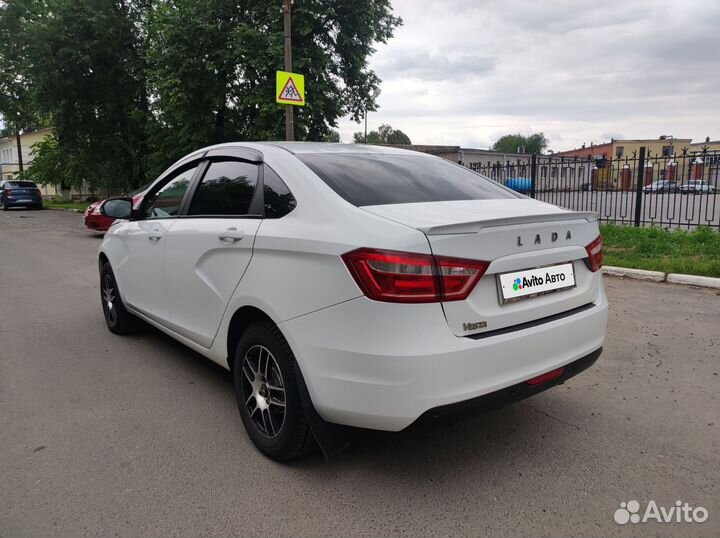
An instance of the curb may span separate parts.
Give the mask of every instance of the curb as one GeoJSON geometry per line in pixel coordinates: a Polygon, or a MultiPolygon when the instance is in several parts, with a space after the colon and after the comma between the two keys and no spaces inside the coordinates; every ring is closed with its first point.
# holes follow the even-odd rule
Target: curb
{"type": "Polygon", "coordinates": [[[666,274],[662,272],[636,269],[608,266],[604,266],[602,269],[603,273],[613,276],[626,277],[642,280],[660,282],[665,281],[666,277],[666,274]]]}
{"type": "Polygon", "coordinates": [[[702,276],[679,274],[667,274],[667,282],[681,284],[687,284],[696,286],[720,289],[720,278],[715,278],[702,276]]]}
{"type": "Polygon", "coordinates": [[[659,282],[664,282],[716,289],[720,289],[720,278],[681,274],[666,274],[662,272],[609,266],[603,266],[602,271],[606,275],[641,280],[659,282]]]}

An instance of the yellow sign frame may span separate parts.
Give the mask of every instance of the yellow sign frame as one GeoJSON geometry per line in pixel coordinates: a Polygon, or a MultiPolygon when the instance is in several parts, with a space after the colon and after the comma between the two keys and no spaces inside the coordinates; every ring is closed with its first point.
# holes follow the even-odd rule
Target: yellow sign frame
{"type": "Polygon", "coordinates": [[[276,71],[276,102],[282,104],[298,106],[305,106],[305,93],[304,76],[296,73],[276,71]]]}

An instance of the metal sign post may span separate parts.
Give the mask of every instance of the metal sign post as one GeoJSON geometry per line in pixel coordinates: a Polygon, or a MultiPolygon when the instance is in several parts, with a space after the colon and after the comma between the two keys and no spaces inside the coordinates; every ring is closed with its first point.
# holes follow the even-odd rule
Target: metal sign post
{"type": "MultiPolygon", "coordinates": [[[[284,52],[285,72],[292,72],[291,30],[291,0],[283,0],[284,24],[284,52]]],[[[286,116],[286,141],[294,141],[294,122],[292,104],[287,104],[285,108],[286,116]]]]}

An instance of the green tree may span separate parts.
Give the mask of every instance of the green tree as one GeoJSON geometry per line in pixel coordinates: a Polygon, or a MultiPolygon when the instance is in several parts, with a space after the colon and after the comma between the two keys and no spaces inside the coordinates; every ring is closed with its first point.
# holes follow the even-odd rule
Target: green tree
{"type": "Polygon", "coordinates": [[[24,25],[23,16],[26,10],[24,6],[25,2],[0,2],[0,56],[0,113],[3,125],[0,131],[0,137],[13,136],[19,133],[44,127],[44,121],[40,117],[39,112],[34,106],[28,74],[28,44],[24,31],[24,25]]]}
{"type": "Polygon", "coordinates": [[[542,132],[526,137],[520,134],[513,134],[505,135],[498,139],[493,146],[492,150],[509,153],[513,153],[542,154],[549,144],[549,141],[542,132]]]}
{"type": "Polygon", "coordinates": [[[40,145],[35,151],[36,157],[46,151],[54,152],[45,162],[62,163],[65,168],[56,172],[55,176],[64,188],[87,181],[93,186],[115,188],[133,187],[145,181],[147,151],[145,141],[146,124],[149,120],[144,77],[141,31],[141,0],[100,0],[92,2],[85,0],[6,0],[0,8],[0,27],[18,32],[17,47],[21,60],[13,64],[4,58],[0,59],[1,69],[13,72],[16,80],[22,80],[25,87],[19,101],[42,117],[55,128],[56,145],[40,145]]]}
{"type": "MultiPolygon", "coordinates": [[[[283,27],[281,3],[257,0],[0,0],[0,91],[0,112],[7,130],[37,124],[36,117],[54,127],[56,138],[36,148],[35,157],[47,153],[33,173],[38,177],[50,178],[41,168],[55,163],[57,180],[66,187],[88,181],[92,186],[126,190],[145,182],[183,154],[207,144],[234,140],[283,138],[285,109],[275,102],[275,71],[283,68],[283,27]]],[[[376,44],[388,40],[402,20],[392,15],[389,0],[294,0],[292,13],[294,70],[305,75],[308,106],[295,108],[295,138],[319,141],[331,136],[340,116],[349,115],[356,120],[377,106],[370,92],[381,82],[367,64],[376,44]]]]}
{"type": "MultiPolygon", "coordinates": [[[[159,0],[154,3],[147,24],[149,76],[153,97],[153,111],[160,123],[152,138],[161,155],[176,157],[202,145],[230,140],[284,138],[284,109],[275,102],[275,71],[283,68],[283,27],[281,2],[222,0],[159,0]]],[[[293,70],[305,76],[307,106],[295,108],[295,138],[299,140],[322,140],[330,133],[340,117],[348,114],[357,121],[366,109],[373,110],[377,107],[370,92],[380,81],[367,62],[376,42],[386,42],[401,21],[392,15],[389,0],[294,0],[292,17],[293,70]]]]}
{"type": "MultiPolygon", "coordinates": [[[[394,129],[388,124],[381,124],[377,131],[374,130],[367,133],[367,144],[401,144],[408,145],[412,144],[411,140],[405,133],[398,129],[394,129]]],[[[355,132],[353,138],[355,143],[365,143],[365,137],[364,132],[355,132]]]]}
{"type": "Polygon", "coordinates": [[[31,55],[37,104],[45,107],[52,118],[60,151],[67,155],[63,160],[71,167],[67,170],[66,181],[77,186],[83,179],[95,186],[127,189],[145,182],[145,123],[148,119],[142,59],[142,46],[138,29],[139,13],[134,10],[132,3],[119,0],[101,0],[93,3],[82,0],[46,0],[47,11],[37,13],[31,28],[31,55]]]}
{"type": "Polygon", "coordinates": [[[340,143],[341,141],[340,135],[338,131],[334,130],[331,130],[323,137],[322,141],[325,142],[336,143],[340,143]]]}
{"type": "Polygon", "coordinates": [[[58,140],[53,133],[34,145],[31,149],[33,160],[31,166],[25,170],[20,176],[23,179],[31,180],[41,185],[52,185],[67,184],[71,182],[70,178],[63,176],[71,167],[68,163],[64,161],[65,154],[60,150],[58,140]]]}

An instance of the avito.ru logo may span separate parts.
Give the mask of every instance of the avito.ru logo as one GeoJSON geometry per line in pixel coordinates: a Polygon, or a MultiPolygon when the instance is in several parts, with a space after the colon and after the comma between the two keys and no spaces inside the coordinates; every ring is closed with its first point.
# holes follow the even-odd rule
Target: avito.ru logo
{"type": "Polygon", "coordinates": [[[545,284],[552,284],[565,281],[567,276],[563,273],[553,273],[547,272],[544,278],[541,276],[533,275],[529,278],[525,277],[521,278],[516,278],[513,283],[513,290],[518,291],[528,287],[541,286],[545,284]]]}
{"type": "Polygon", "coordinates": [[[640,503],[634,499],[630,501],[620,503],[620,508],[615,511],[614,516],[615,522],[622,525],[628,523],[644,523],[648,521],[655,521],[661,523],[704,523],[708,518],[708,512],[706,508],[702,507],[692,507],[687,502],[683,504],[681,500],[676,501],[674,506],[667,508],[662,506],[658,507],[657,503],[653,500],[649,501],[643,514],[640,516],[640,503]]]}

